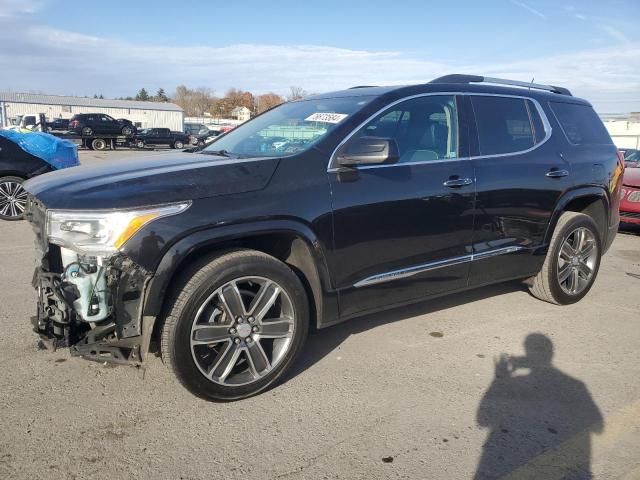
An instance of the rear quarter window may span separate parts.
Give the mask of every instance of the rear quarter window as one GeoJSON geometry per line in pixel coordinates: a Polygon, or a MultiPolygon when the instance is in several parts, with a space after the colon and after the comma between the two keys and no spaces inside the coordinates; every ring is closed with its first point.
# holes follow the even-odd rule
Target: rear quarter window
{"type": "Polygon", "coordinates": [[[550,106],[564,133],[569,142],[575,145],[611,144],[613,143],[606,129],[596,113],[591,106],[578,104],[550,102],[550,106]]]}

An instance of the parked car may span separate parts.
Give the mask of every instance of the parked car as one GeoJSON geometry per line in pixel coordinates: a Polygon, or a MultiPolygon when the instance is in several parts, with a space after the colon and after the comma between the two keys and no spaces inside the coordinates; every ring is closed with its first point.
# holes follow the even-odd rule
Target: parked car
{"type": "Polygon", "coordinates": [[[185,123],[184,126],[184,132],[188,135],[196,135],[204,131],[207,131],[208,129],[206,125],[199,123],[185,123]]]}
{"type": "Polygon", "coordinates": [[[183,385],[197,395],[214,400],[234,400],[261,392],[282,378],[302,350],[310,326],[323,328],[354,317],[448,293],[515,279],[524,280],[535,297],[561,306],[584,298],[596,279],[601,258],[615,238],[619,221],[622,158],[591,105],[563,88],[455,74],[422,85],[360,88],[310,97],[279,106],[235,128],[198,153],[183,153],[77,169],[64,175],[54,173],[27,182],[28,210],[42,255],[33,281],[40,293],[35,330],[50,342],[71,345],[71,354],[93,360],[137,365],[147,358],[150,339],[157,333],[162,358],[183,385]]]}
{"type": "Polygon", "coordinates": [[[123,119],[117,120],[108,115],[99,113],[90,113],[86,114],[77,114],[72,117],[69,123],[69,132],[88,137],[96,135],[120,135],[129,136],[135,133],[136,127],[130,121],[123,119]]]}
{"type": "MultiPolygon", "coordinates": [[[[55,149],[47,148],[50,142],[60,142],[56,139],[43,140],[40,133],[31,133],[26,135],[10,131],[0,132],[0,220],[11,221],[22,220],[27,200],[27,193],[23,187],[23,183],[29,179],[67,166],[53,162],[29,152],[20,146],[19,142],[27,143],[26,148],[32,145],[32,152],[39,152],[43,156],[55,149]]],[[[72,157],[68,166],[78,165],[74,145],[73,150],[67,157],[72,157]]]]}
{"type": "Polygon", "coordinates": [[[50,131],[65,131],[69,129],[69,126],[70,120],[68,119],[57,118],[52,121],[48,122],[47,123],[47,130],[50,131]]]}
{"type": "Polygon", "coordinates": [[[625,165],[628,167],[636,167],[640,166],[640,150],[634,149],[623,149],[625,165]]]}
{"type": "Polygon", "coordinates": [[[172,131],[167,128],[149,128],[137,132],[134,138],[135,145],[139,148],[144,148],[148,146],[159,146],[164,145],[173,148],[181,149],[190,143],[190,136],[180,132],[172,131]]]}
{"type": "Polygon", "coordinates": [[[202,131],[198,134],[194,136],[191,136],[191,143],[199,147],[202,147],[210,143],[217,138],[220,134],[220,132],[207,129],[202,131]]]}
{"type": "Polygon", "coordinates": [[[622,198],[620,206],[620,218],[621,222],[631,225],[640,226],[640,167],[627,165],[624,174],[622,192],[621,194],[622,198]]]}

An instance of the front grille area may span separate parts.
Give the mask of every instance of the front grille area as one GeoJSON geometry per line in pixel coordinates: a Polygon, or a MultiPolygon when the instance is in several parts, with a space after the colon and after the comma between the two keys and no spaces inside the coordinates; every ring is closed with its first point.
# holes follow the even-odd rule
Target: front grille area
{"type": "Polygon", "coordinates": [[[632,212],[620,211],[621,220],[622,219],[627,218],[640,219],[640,212],[632,212]]]}

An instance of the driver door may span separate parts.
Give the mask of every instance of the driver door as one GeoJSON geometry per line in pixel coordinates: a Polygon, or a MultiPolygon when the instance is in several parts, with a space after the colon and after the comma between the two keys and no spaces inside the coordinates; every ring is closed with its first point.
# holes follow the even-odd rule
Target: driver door
{"type": "Polygon", "coordinates": [[[357,131],[336,153],[332,161],[360,137],[377,137],[393,140],[398,146],[399,159],[396,163],[342,167],[332,163],[328,173],[332,191],[334,231],[333,281],[340,291],[341,316],[351,316],[390,305],[410,302],[431,295],[467,287],[473,227],[475,190],[473,165],[468,156],[467,127],[459,112],[459,99],[452,95],[425,95],[398,103],[389,107],[357,131]]]}

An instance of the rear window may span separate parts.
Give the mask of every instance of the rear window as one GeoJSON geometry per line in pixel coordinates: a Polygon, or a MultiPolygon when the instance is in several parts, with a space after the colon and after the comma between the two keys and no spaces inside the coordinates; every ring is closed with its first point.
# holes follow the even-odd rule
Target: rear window
{"type": "Polygon", "coordinates": [[[612,141],[606,129],[592,107],[586,105],[550,102],[550,106],[560,125],[570,143],[577,145],[600,144],[612,144],[612,141]]]}
{"type": "Polygon", "coordinates": [[[484,96],[472,96],[472,102],[477,124],[479,147],[481,156],[489,155],[513,153],[527,150],[535,145],[535,139],[529,111],[524,99],[520,98],[484,96]]]}

